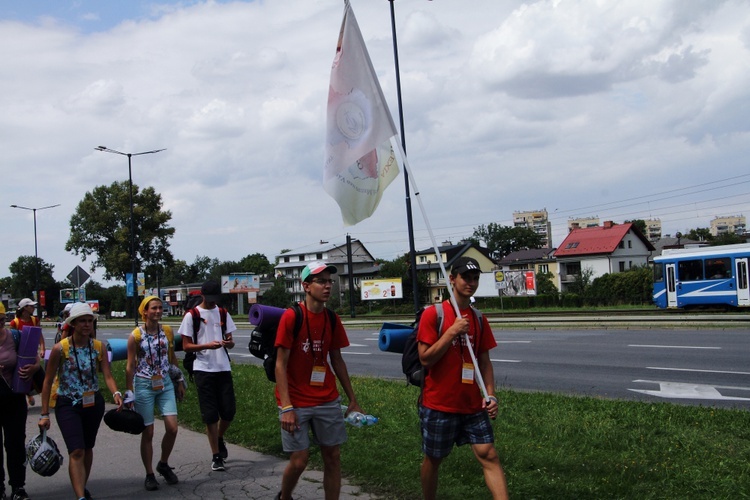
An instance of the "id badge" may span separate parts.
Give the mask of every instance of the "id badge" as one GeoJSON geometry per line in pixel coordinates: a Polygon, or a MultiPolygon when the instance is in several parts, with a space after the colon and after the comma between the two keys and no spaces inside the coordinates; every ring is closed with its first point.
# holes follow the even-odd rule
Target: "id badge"
{"type": "Polygon", "coordinates": [[[96,392],[94,391],[87,391],[83,393],[82,402],[82,407],[84,408],[93,407],[95,404],[95,396],[96,392]]]}
{"type": "Polygon", "coordinates": [[[164,381],[162,375],[152,375],[151,380],[152,390],[156,391],[160,391],[163,390],[164,386],[164,381]]]}
{"type": "Polygon", "coordinates": [[[324,366],[316,365],[313,368],[311,375],[310,385],[315,386],[323,386],[325,381],[326,371],[324,366]]]}
{"type": "Polygon", "coordinates": [[[467,384],[472,384],[474,381],[474,367],[472,363],[463,363],[462,370],[462,383],[467,384]]]}

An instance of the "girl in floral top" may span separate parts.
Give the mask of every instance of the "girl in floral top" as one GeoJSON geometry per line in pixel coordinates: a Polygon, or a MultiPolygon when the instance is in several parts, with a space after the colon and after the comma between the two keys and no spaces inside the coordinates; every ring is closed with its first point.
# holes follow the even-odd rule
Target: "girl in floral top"
{"type": "Polygon", "coordinates": [[[101,342],[91,338],[94,328],[94,315],[89,305],[85,303],[77,303],[71,309],[70,314],[66,321],[72,334],[55,345],[51,351],[44,383],[40,420],[38,426],[42,429],[50,429],[49,404],[53,382],[57,375],[59,382],[56,393],[55,416],[69,454],[69,475],[73,489],[77,497],[81,499],[92,497],[86,489],[86,483],[90,474],[97,433],[104,413],[105,405],[103,397],[100,393],[97,372],[101,371],[108,388],[114,395],[114,401],[121,409],[123,402],[122,395],[118,390],[110,369],[109,359],[101,342]]]}
{"type": "Polygon", "coordinates": [[[158,483],[154,475],[153,460],[154,409],[158,407],[165,426],[165,433],[161,445],[161,454],[156,470],[168,484],[176,484],[179,479],[167,463],[175,442],[178,428],[176,399],[181,400],[184,395],[184,382],[172,344],[173,340],[171,328],[160,324],[163,313],[163,303],[157,296],[146,296],[140,304],[139,311],[144,322],[142,327],[136,328],[128,339],[128,353],[126,375],[127,388],[126,399],[129,403],[132,399],[134,390],[134,408],[144,419],[145,428],[141,435],[141,457],[146,470],[145,489],[150,491],[158,489],[158,483]],[[176,376],[174,384],[170,373],[176,376]]]}

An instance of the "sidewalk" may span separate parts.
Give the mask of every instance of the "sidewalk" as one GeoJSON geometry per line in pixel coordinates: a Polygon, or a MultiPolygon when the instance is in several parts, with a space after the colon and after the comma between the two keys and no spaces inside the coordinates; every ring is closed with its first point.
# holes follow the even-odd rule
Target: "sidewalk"
{"type": "MultiPolygon", "coordinates": [[[[88,487],[94,499],[173,498],[196,499],[225,499],[244,498],[268,500],[274,499],[279,491],[285,460],[255,452],[227,442],[229,457],[226,462],[227,469],[224,473],[211,471],[210,462],[211,456],[206,435],[180,427],[170,463],[180,480],[177,485],[169,486],[158,473],[159,490],[149,492],[144,489],[145,472],[140,456],[140,436],[113,431],[102,421],[94,451],[94,461],[88,487]]],[[[75,498],[68,476],[68,459],[63,439],[53,417],[49,436],[54,439],[65,458],[63,466],[54,476],[45,478],[35,473],[27,466],[26,491],[33,500],[75,498]]],[[[308,470],[302,476],[294,492],[295,500],[324,499],[322,471],[308,470]]],[[[360,491],[343,479],[340,499],[369,499],[377,498],[360,491]]],[[[29,409],[26,441],[38,434],[37,422],[40,410],[38,405],[29,409]]],[[[154,447],[156,465],[163,433],[163,421],[156,419],[155,424],[154,447]]]]}

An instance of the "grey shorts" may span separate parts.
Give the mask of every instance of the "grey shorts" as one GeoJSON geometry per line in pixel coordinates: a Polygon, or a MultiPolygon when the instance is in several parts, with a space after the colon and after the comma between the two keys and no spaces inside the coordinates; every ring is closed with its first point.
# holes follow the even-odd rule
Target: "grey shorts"
{"type": "Polygon", "coordinates": [[[347,439],[344,418],[340,403],[342,398],[338,398],[334,401],[317,406],[295,409],[299,427],[293,434],[282,429],[281,433],[283,450],[288,453],[306,450],[310,448],[310,439],[309,432],[312,431],[313,441],[316,445],[329,447],[343,444],[347,439]]]}

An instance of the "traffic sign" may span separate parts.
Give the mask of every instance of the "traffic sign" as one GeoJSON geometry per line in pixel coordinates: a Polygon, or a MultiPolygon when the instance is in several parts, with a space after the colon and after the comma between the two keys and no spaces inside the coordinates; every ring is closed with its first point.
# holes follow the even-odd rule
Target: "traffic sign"
{"type": "Polygon", "coordinates": [[[88,280],[90,276],[84,269],[77,265],[67,276],[68,280],[75,285],[79,287],[88,280]]]}

